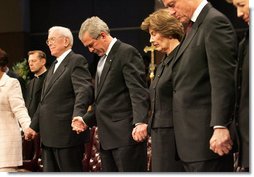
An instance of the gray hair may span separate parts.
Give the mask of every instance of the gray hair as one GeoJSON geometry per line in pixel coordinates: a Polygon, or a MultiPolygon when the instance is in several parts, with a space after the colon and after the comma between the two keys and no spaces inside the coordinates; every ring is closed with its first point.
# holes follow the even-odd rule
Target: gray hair
{"type": "Polygon", "coordinates": [[[110,32],[109,28],[105,22],[98,17],[97,16],[93,16],[93,17],[86,19],[82,24],[80,28],[79,35],[79,39],[81,40],[84,33],[84,32],[88,32],[92,38],[96,39],[100,34],[102,32],[106,32],[104,33],[109,34],[110,32]]]}
{"type": "Polygon", "coordinates": [[[73,46],[73,36],[71,30],[68,28],[60,26],[55,26],[51,27],[48,31],[48,33],[54,32],[56,31],[60,34],[66,37],[70,40],[70,46],[73,46]]]}

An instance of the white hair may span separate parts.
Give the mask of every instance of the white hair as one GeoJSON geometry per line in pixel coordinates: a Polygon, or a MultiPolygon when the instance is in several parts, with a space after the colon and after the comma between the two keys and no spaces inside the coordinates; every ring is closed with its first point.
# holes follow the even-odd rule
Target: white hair
{"type": "Polygon", "coordinates": [[[66,37],[69,38],[70,42],[70,46],[73,46],[73,37],[72,33],[69,28],[64,27],[60,26],[55,26],[51,27],[48,31],[49,33],[57,31],[57,32],[66,37]]]}

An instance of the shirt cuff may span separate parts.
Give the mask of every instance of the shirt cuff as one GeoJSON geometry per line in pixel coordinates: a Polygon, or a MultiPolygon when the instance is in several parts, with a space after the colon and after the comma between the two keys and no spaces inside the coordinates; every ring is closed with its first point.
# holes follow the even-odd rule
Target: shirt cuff
{"type": "Polygon", "coordinates": [[[227,128],[224,126],[217,125],[218,126],[214,126],[213,129],[218,129],[227,128]]]}

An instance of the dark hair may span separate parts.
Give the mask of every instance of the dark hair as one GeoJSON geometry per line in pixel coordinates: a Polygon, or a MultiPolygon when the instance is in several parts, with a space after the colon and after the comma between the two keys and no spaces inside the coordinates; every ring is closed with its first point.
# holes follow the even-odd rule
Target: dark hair
{"type": "Polygon", "coordinates": [[[42,59],[42,58],[46,59],[46,55],[43,51],[39,50],[32,50],[34,51],[29,51],[28,54],[28,56],[33,54],[37,53],[39,58],[42,59]]]}
{"type": "Polygon", "coordinates": [[[8,62],[8,56],[6,52],[0,48],[0,67],[2,67],[7,66],[8,62]]]}

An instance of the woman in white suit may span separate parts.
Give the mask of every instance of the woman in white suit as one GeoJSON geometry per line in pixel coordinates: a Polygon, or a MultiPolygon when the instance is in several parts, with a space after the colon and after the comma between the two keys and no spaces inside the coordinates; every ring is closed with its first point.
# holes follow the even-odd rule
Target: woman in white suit
{"type": "Polygon", "coordinates": [[[11,78],[4,73],[4,68],[8,62],[8,57],[5,51],[0,48],[0,171],[10,172],[14,172],[18,166],[22,166],[22,140],[21,136],[20,125],[24,132],[29,126],[31,121],[24,103],[23,97],[22,96],[21,87],[17,79],[11,78]]]}

